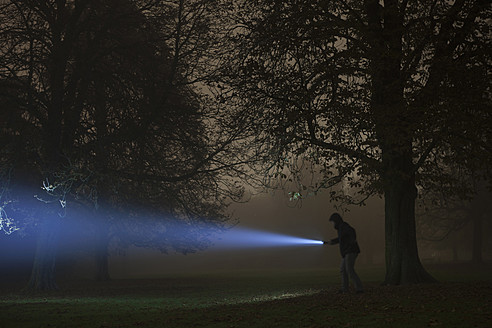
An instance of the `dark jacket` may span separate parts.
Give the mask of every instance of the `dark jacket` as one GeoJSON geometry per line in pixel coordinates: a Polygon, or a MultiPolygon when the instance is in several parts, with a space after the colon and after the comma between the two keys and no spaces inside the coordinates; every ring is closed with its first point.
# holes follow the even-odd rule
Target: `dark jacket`
{"type": "Polygon", "coordinates": [[[332,239],[331,242],[333,245],[339,243],[341,256],[345,257],[346,254],[351,253],[360,253],[360,249],[356,239],[356,234],[355,229],[351,227],[348,223],[342,221],[337,228],[338,232],[338,238],[332,239]]]}

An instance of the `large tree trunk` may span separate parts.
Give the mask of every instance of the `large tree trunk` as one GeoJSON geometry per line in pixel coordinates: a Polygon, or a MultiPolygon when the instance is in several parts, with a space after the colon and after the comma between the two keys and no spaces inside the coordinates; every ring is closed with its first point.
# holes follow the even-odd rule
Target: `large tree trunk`
{"type": "Polygon", "coordinates": [[[55,279],[55,267],[58,243],[59,231],[59,224],[58,219],[49,218],[43,223],[39,232],[37,242],[33,266],[30,279],[26,288],[29,291],[42,291],[57,290],[58,288],[55,279]]]}
{"type": "Polygon", "coordinates": [[[369,56],[370,62],[369,71],[371,78],[371,109],[374,114],[374,120],[377,137],[381,146],[382,156],[382,166],[379,171],[383,186],[385,201],[386,273],[385,284],[403,284],[433,281],[432,277],[425,271],[419,259],[417,247],[415,221],[415,203],[416,193],[412,146],[415,129],[412,123],[412,114],[408,112],[404,95],[404,84],[401,70],[402,56],[402,37],[403,25],[397,0],[384,0],[384,9],[380,4],[380,0],[365,0],[365,9],[368,21],[367,36],[370,46],[369,56]]]}
{"type": "Polygon", "coordinates": [[[416,189],[414,184],[402,179],[399,180],[395,179],[387,185],[385,192],[385,223],[386,245],[386,275],[384,284],[394,285],[427,282],[431,282],[436,281],[426,271],[421,264],[418,253],[417,245],[415,219],[415,207],[416,189]]]}
{"type": "MultiPolygon", "coordinates": [[[[56,173],[63,162],[61,147],[61,141],[63,122],[63,100],[64,94],[65,72],[68,59],[66,46],[62,39],[62,32],[58,24],[54,24],[51,31],[53,43],[50,55],[47,60],[50,101],[47,111],[47,119],[43,126],[43,153],[46,159],[44,170],[47,174],[43,172],[43,179],[47,178],[50,183],[55,180],[53,175],[56,173]]],[[[40,213],[45,216],[40,218],[41,222],[31,277],[27,287],[28,290],[53,290],[58,288],[55,282],[55,268],[58,238],[60,221],[57,216],[58,208],[58,200],[50,199],[51,204],[42,204],[40,213]]],[[[64,9],[59,7],[60,12],[64,9]]]]}

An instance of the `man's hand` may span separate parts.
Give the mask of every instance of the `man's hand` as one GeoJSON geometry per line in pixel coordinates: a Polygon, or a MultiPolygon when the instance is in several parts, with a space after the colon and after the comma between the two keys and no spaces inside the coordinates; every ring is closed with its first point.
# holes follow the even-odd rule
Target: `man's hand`
{"type": "Polygon", "coordinates": [[[323,241],[323,244],[332,245],[332,242],[330,241],[323,241]]]}

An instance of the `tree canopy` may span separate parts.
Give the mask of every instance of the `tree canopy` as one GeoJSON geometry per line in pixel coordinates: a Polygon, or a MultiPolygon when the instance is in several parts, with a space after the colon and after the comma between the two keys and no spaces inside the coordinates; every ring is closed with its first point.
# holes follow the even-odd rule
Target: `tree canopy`
{"type": "Polygon", "coordinates": [[[73,217],[78,205],[92,208],[103,239],[114,233],[127,237],[125,242],[166,250],[170,249],[186,252],[204,248],[203,238],[213,229],[221,229],[229,219],[225,211],[229,200],[241,197],[242,190],[235,180],[243,174],[241,156],[236,152],[237,142],[244,136],[241,130],[225,124],[224,107],[216,104],[199,83],[212,73],[204,68],[204,58],[214,51],[212,18],[217,12],[211,1],[175,1],[155,2],[119,0],[87,1],[9,1],[1,5],[0,44],[0,98],[2,102],[2,163],[4,188],[15,202],[19,219],[28,217],[40,227],[38,249],[30,286],[39,289],[55,288],[52,271],[61,215],[65,221],[73,217]],[[150,217],[164,229],[153,232],[169,235],[177,221],[189,228],[188,245],[178,238],[141,238],[148,229],[143,227],[150,217]],[[146,207],[145,215],[136,213],[146,207]],[[200,229],[207,222],[208,230],[200,229]]]}
{"type": "Polygon", "coordinates": [[[355,203],[374,193],[385,196],[387,284],[396,284],[432,280],[420,265],[415,238],[415,198],[421,189],[438,189],[465,193],[465,178],[471,171],[490,179],[492,122],[489,75],[490,53],[490,5],[485,1],[379,1],[375,0],[299,1],[237,1],[236,32],[230,37],[237,51],[231,53],[223,79],[233,100],[248,107],[255,117],[259,133],[257,137],[260,147],[267,145],[267,173],[282,172],[291,163],[304,159],[318,164],[313,185],[299,186],[299,196],[308,191],[331,186],[343,179],[360,192],[355,203]]]}

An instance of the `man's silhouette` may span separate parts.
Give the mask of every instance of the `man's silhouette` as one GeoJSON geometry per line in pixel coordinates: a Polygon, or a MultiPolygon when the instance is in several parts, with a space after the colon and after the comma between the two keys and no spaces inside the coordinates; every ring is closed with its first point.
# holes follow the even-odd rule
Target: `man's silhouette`
{"type": "Polygon", "coordinates": [[[349,286],[349,276],[355,287],[357,293],[362,293],[363,289],[361,281],[354,269],[355,261],[360,251],[360,249],[356,239],[356,234],[355,229],[351,227],[348,223],[343,221],[342,217],[337,213],[333,213],[328,220],[334,222],[334,227],[338,232],[338,237],[329,241],[323,242],[330,245],[339,244],[342,258],[340,270],[342,279],[342,287],[340,292],[348,292],[349,286]]]}

